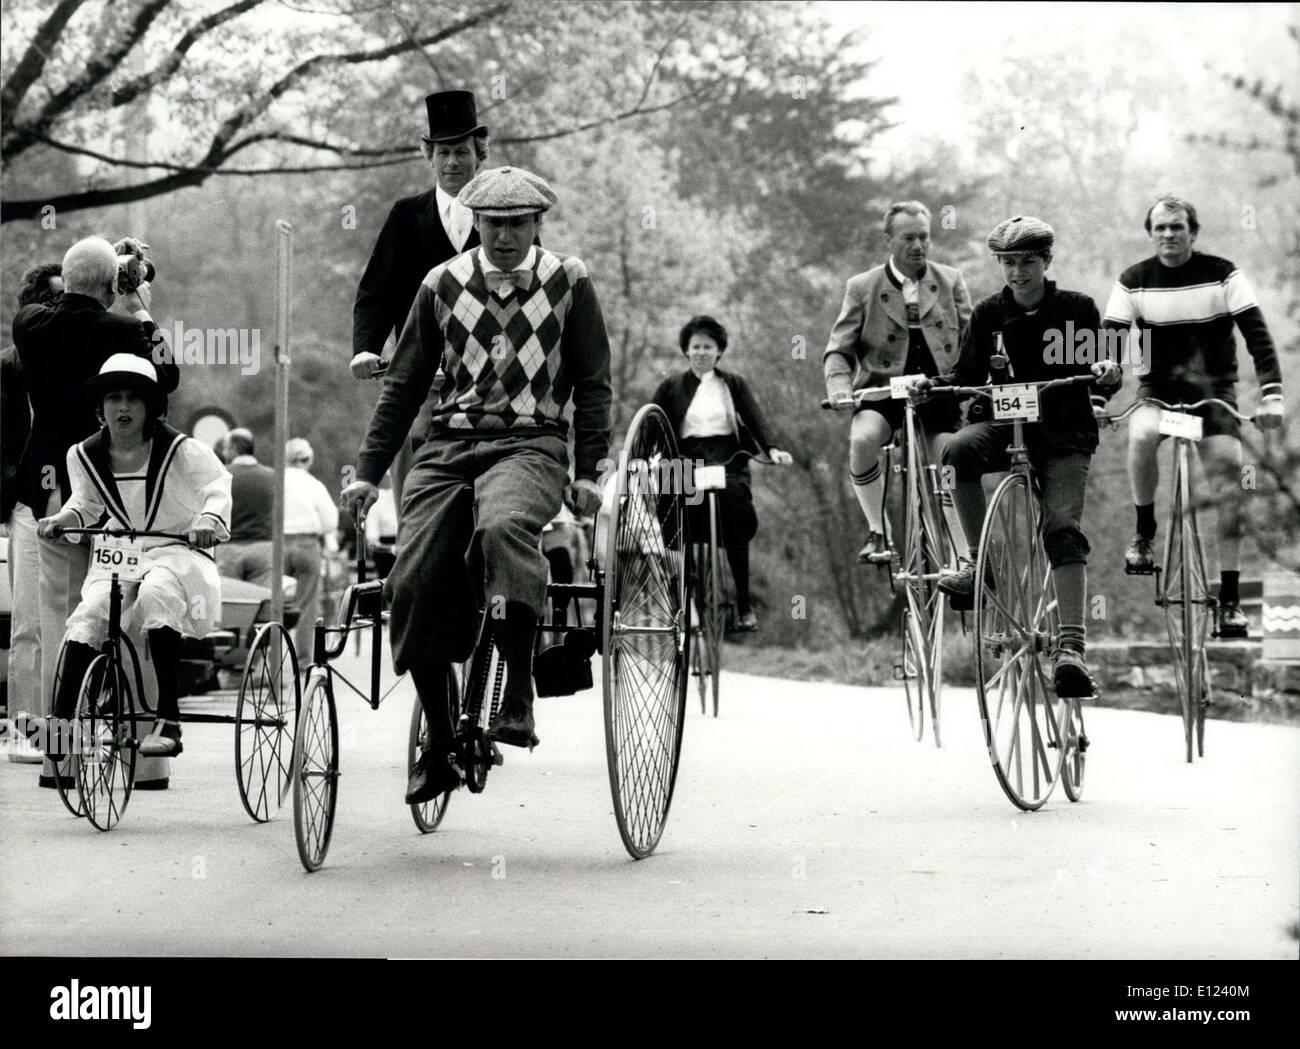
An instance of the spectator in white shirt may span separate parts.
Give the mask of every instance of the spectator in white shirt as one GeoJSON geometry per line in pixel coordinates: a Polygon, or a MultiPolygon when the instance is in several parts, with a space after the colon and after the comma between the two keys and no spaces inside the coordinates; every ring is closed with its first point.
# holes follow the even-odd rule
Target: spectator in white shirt
{"type": "Polygon", "coordinates": [[[338,509],[326,486],[309,472],[314,459],[313,449],[305,438],[295,437],[286,442],[286,463],[284,501],[284,571],[295,580],[299,617],[294,632],[295,647],[301,662],[310,658],[314,625],[318,615],[318,597],[322,558],[322,544],[332,551],[337,548],[338,509]]]}

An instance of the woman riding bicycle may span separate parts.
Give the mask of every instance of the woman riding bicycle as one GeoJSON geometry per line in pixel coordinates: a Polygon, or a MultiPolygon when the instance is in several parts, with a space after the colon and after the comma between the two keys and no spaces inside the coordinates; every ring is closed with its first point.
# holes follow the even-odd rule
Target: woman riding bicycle
{"type": "MultiPolygon", "coordinates": [[[[726,329],[711,316],[702,315],[691,318],[679,333],[679,347],[690,363],[686,370],[661,382],[652,401],[664,410],[677,437],[682,457],[706,464],[725,464],[727,487],[717,492],[721,534],[734,580],[739,631],[754,631],[758,622],[751,606],[748,547],[758,527],[753,505],[747,456],[766,453],[775,465],[791,464],[793,456],[773,445],[768,426],[747,384],[740,376],[715,366],[729,344],[726,329]]],[[[690,536],[695,540],[709,534],[706,500],[688,507],[690,536]]]]}
{"type": "MultiPolygon", "coordinates": [[[[142,755],[175,756],[182,751],[178,701],[181,636],[203,637],[214,628],[222,607],[218,571],[209,549],[227,538],[231,507],[231,476],[209,447],[162,422],[163,397],[153,364],[132,354],[114,354],[87,385],[104,429],[69,450],[67,459],[72,495],[58,514],[39,520],[38,531],[42,537],[54,536],[62,529],[98,527],[186,533],[189,544],[160,538],[138,538],[145,574],[139,582],[121,582],[123,627],[138,626],[146,635],[158,685],[155,727],[139,747],[142,755]]],[[[108,634],[111,576],[92,565],[76,608],[66,623],[63,671],[55,698],[54,716],[61,721],[72,719],[83,678],[108,634]]],[[[67,739],[63,733],[49,733],[50,740],[67,739]]]]}

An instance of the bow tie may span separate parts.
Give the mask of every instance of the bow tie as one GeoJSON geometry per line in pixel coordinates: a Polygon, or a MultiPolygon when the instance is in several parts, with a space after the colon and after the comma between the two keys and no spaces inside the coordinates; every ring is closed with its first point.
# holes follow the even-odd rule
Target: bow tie
{"type": "Polygon", "coordinates": [[[495,292],[510,283],[522,291],[527,291],[531,285],[532,277],[532,271],[528,269],[516,269],[509,271],[485,271],[484,276],[488,289],[495,292]]]}

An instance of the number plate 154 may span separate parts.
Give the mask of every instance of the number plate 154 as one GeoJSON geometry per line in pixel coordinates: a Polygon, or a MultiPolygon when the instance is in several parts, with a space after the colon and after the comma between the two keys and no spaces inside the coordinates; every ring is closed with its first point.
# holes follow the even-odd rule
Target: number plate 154
{"type": "Polygon", "coordinates": [[[1030,385],[1006,385],[998,388],[992,395],[994,418],[1000,420],[1020,419],[1031,422],[1039,420],[1039,403],[1037,387],[1030,385]]]}

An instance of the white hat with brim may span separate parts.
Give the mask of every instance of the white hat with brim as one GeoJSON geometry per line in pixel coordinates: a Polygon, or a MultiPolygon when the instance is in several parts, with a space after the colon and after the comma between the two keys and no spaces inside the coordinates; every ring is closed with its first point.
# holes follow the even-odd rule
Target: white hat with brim
{"type": "Polygon", "coordinates": [[[97,375],[87,382],[86,388],[93,401],[98,404],[107,393],[118,390],[126,389],[138,392],[160,409],[163,396],[154,366],[148,359],[129,353],[118,353],[112,355],[105,361],[97,375]]]}

